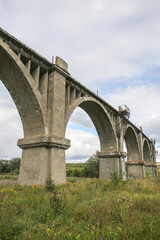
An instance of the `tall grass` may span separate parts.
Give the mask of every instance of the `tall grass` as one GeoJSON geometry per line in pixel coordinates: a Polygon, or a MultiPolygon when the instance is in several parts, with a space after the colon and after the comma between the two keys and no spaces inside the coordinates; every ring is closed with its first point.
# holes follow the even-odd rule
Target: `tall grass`
{"type": "Polygon", "coordinates": [[[117,186],[105,180],[95,179],[82,179],[74,178],[74,180],[70,179],[66,184],[56,186],[55,192],[46,192],[46,189],[40,186],[23,187],[18,185],[0,185],[0,239],[7,240],[39,239],[68,240],[119,240],[138,240],[143,239],[147,240],[151,239],[160,240],[160,182],[150,178],[143,180],[120,182],[117,186]]]}

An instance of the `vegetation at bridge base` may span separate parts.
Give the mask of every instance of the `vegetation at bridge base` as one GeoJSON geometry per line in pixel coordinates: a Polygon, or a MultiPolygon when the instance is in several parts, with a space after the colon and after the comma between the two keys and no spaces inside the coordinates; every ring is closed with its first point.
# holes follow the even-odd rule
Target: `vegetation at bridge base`
{"type": "Polygon", "coordinates": [[[97,152],[87,160],[86,163],[67,163],[66,166],[66,173],[67,177],[83,177],[94,178],[98,178],[99,176],[99,160],[97,152]]]}
{"type": "MultiPolygon", "coordinates": [[[[66,173],[67,177],[81,177],[98,178],[99,176],[99,159],[97,153],[94,154],[94,155],[90,157],[86,163],[66,163],[66,173]]],[[[14,158],[10,160],[5,160],[1,159],[0,162],[0,175],[2,174],[9,173],[13,175],[14,174],[18,174],[19,172],[21,158],[14,158]]],[[[8,174],[7,178],[11,178],[14,176],[9,177],[9,175],[8,174]]],[[[3,177],[5,178],[7,177],[5,176],[3,177]]],[[[3,176],[1,176],[2,179],[3,176]]]]}
{"type": "Polygon", "coordinates": [[[65,184],[55,186],[55,190],[51,192],[46,191],[45,187],[39,186],[20,186],[16,184],[12,185],[0,184],[0,239],[7,240],[49,239],[58,240],[109,240],[138,240],[142,239],[149,240],[160,240],[160,180],[149,178],[142,180],[131,180],[119,182],[117,186],[106,180],[98,179],[74,178],[74,183],[68,182],[65,184]]]}
{"type": "Polygon", "coordinates": [[[10,173],[17,174],[19,173],[20,163],[21,159],[19,158],[14,158],[10,160],[6,160],[0,159],[0,173],[10,173]]]}

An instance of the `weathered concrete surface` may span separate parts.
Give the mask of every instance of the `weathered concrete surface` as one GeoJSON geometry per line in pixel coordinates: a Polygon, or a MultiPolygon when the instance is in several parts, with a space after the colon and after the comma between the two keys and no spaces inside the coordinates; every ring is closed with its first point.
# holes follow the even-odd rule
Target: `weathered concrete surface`
{"type": "Polygon", "coordinates": [[[126,155],[124,152],[114,151],[102,151],[98,153],[98,155],[100,159],[100,172],[99,170],[100,175],[99,177],[103,179],[109,179],[110,177],[110,173],[114,171],[116,171],[121,174],[124,180],[126,179],[126,174],[124,166],[124,159],[126,155]]]}
{"type": "Polygon", "coordinates": [[[124,179],[128,176],[132,178],[143,178],[145,175],[145,171],[150,171],[154,177],[156,174],[156,163],[154,143],[146,137],[142,130],[133,125],[130,121],[124,118],[121,113],[91,91],[74,79],[68,72],[68,64],[62,59],[56,56],[55,63],[51,63],[31,49],[0,28],[0,78],[9,91],[17,107],[22,121],[24,132],[24,138],[18,141],[18,146],[22,148],[22,157],[19,178],[19,183],[23,185],[44,184],[50,173],[52,178],[57,183],[62,183],[66,181],[65,150],[70,147],[70,141],[64,137],[68,121],[75,108],[79,106],[89,115],[97,131],[100,142],[100,151],[99,155],[100,159],[100,178],[109,178],[111,171],[115,170],[122,174],[124,179]],[[126,154],[124,153],[123,144],[125,139],[127,150],[127,173],[125,167],[125,160],[126,154]]]}
{"type": "Polygon", "coordinates": [[[144,162],[140,161],[136,161],[136,160],[134,161],[128,161],[127,164],[127,177],[130,179],[137,179],[144,178],[145,176],[144,162]]]}
{"type": "Polygon", "coordinates": [[[49,159],[49,152],[47,148],[45,147],[35,147],[37,148],[33,148],[23,149],[22,154],[22,158],[19,176],[18,182],[23,185],[43,184],[44,184],[48,176],[49,170],[50,172],[49,159]]]}

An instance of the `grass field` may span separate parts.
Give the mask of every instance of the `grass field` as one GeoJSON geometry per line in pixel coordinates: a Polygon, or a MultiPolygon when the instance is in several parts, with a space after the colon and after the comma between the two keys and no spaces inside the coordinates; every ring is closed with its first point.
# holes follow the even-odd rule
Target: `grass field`
{"type": "Polygon", "coordinates": [[[0,180],[18,180],[18,175],[17,174],[5,173],[0,173],[0,180]]]}
{"type": "Polygon", "coordinates": [[[139,240],[160,239],[160,182],[156,179],[132,180],[124,182],[120,182],[118,185],[114,185],[110,182],[105,180],[95,179],[69,178],[66,184],[56,186],[55,192],[46,192],[42,186],[32,186],[28,187],[24,186],[4,184],[0,184],[0,240],[12,240],[35,239],[39,240],[43,239],[64,240],[130,240],[128,239],[139,240]]]}

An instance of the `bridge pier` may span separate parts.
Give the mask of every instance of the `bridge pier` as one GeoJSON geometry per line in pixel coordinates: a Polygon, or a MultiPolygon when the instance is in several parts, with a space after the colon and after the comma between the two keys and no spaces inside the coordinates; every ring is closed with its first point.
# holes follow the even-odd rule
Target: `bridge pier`
{"type": "Polygon", "coordinates": [[[146,163],[145,166],[145,173],[148,173],[150,175],[148,176],[154,177],[155,175],[155,170],[154,163],[150,162],[152,163],[146,163]]]}
{"type": "Polygon", "coordinates": [[[121,173],[124,180],[126,179],[125,163],[124,159],[126,155],[124,152],[116,151],[102,151],[98,153],[98,157],[100,158],[99,178],[104,179],[109,179],[110,177],[110,173],[114,171],[114,170],[118,172],[120,175],[121,173]]]}
{"type": "Polygon", "coordinates": [[[154,175],[152,176],[157,177],[157,166],[155,162],[154,164],[154,169],[153,167],[154,171],[154,175]]]}
{"type": "Polygon", "coordinates": [[[63,138],[55,136],[36,136],[36,137],[20,139],[19,138],[18,145],[22,150],[22,156],[19,177],[18,182],[22,185],[28,185],[39,184],[44,185],[49,175],[52,179],[55,183],[65,183],[66,179],[66,172],[65,153],[65,149],[68,149],[70,146],[70,140],[63,138]]]}
{"type": "Polygon", "coordinates": [[[145,164],[144,162],[140,160],[134,161],[131,160],[126,162],[127,172],[127,178],[132,179],[141,179],[145,177],[145,169],[144,164],[145,164]]]}

